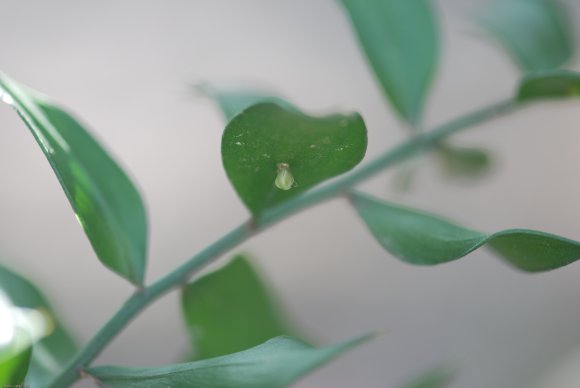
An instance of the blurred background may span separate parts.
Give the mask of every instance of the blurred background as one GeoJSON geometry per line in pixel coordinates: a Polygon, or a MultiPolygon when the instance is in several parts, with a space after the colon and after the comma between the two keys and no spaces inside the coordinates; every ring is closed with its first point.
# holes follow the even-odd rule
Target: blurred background
{"type": "MultiPolygon", "coordinates": [[[[272,89],[307,111],[320,113],[341,109],[361,111],[369,130],[369,159],[409,136],[385,100],[359,48],[343,9],[333,0],[269,1],[265,0],[159,1],[1,1],[0,67],[13,78],[53,97],[81,117],[134,178],[146,200],[150,222],[149,282],[159,277],[249,217],[222,170],[219,141],[225,123],[213,102],[192,92],[192,85],[204,82],[272,89]]],[[[351,352],[302,380],[297,387],[394,387],[434,367],[445,364],[459,371],[453,387],[486,388],[563,388],[580,387],[580,263],[543,274],[526,274],[513,269],[482,249],[457,262],[434,267],[415,267],[400,262],[381,249],[344,201],[334,200],[291,218],[244,244],[238,251],[250,253],[283,304],[294,324],[318,343],[331,343],[374,330],[388,334],[351,352]]],[[[361,188],[375,195],[447,216],[470,228],[491,232],[513,227],[538,229],[580,240],[579,102],[540,103],[455,136],[452,144],[485,147],[494,154],[492,170],[484,179],[456,181],[444,176],[432,156],[425,155],[408,193],[393,188],[394,169],[367,181],[361,188]]],[[[0,155],[0,261],[26,275],[44,290],[75,336],[84,344],[133,291],[126,281],[104,268],[97,260],[49,166],[27,129],[6,105],[0,108],[0,126],[3,149],[0,155]]],[[[442,56],[425,114],[427,128],[512,95],[521,74],[497,44],[489,40],[472,19],[487,1],[441,0],[435,2],[443,41],[442,56]]],[[[170,293],[137,318],[100,356],[95,364],[156,365],[176,362],[189,347],[176,293],[170,293]]],[[[575,20],[580,20],[580,2],[564,1],[575,20]]]]}

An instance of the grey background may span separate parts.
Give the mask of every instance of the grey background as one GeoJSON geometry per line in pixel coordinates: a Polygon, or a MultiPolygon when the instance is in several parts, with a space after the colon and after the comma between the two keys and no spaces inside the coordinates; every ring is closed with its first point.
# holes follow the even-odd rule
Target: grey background
{"type": "MultiPolygon", "coordinates": [[[[368,159],[403,140],[407,135],[385,102],[357,46],[342,10],[331,0],[269,1],[12,1],[0,0],[0,67],[12,77],[63,102],[85,120],[137,182],[147,202],[151,227],[148,281],[156,279],[248,217],[223,173],[219,152],[222,119],[212,102],[191,94],[190,85],[204,81],[271,87],[308,111],[323,112],[335,109],[359,109],[369,127],[368,159]]],[[[390,257],[375,243],[344,201],[335,200],[290,219],[243,245],[241,250],[252,253],[297,325],[321,343],[330,343],[370,331],[387,332],[385,336],[354,351],[304,379],[297,387],[393,387],[432,367],[443,364],[459,368],[455,387],[577,387],[580,337],[580,264],[536,276],[517,272],[482,249],[457,262],[430,268],[411,267],[390,257]]],[[[467,226],[490,232],[509,227],[536,228],[580,240],[579,112],[577,102],[541,104],[454,137],[455,144],[486,146],[497,156],[493,175],[472,184],[454,182],[442,177],[432,157],[425,156],[413,192],[399,195],[392,188],[392,172],[383,173],[360,187],[376,195],[443,214],[467,226]]],[[[27,130],[7,106],[0,107],[0,255],[2,262],[28,275],[42,286],[79,340],[85,343],[132,291],[127,283],[100,265],[75,219],[52,171],[27,130]]],[[[425,118],[429,127],[511,95],[519,73],[500,50],[484,38],[469,20],[482,1],[441,0],[436,3],[443,26],[444,52],[425,118]]],[[[188,346],[174,292],[140,315],[99,358],[97,364],[156,365],[175,362],[188,346]]],[[[570,8],[580,21],[580,5],[570,0],[570,8]]]]}

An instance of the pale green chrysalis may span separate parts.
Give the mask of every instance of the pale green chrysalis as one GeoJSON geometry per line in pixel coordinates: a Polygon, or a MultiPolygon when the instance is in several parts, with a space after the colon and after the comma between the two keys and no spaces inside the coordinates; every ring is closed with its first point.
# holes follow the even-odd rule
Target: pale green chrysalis
{"type": "Polygon", "coordinates": [[[287,163],[279,163],[277,166],[277,175],[275,181],[276,187],[280,189],[285,191],[291,189],[294,185],[295,182],[289,166],[287,163]]]}

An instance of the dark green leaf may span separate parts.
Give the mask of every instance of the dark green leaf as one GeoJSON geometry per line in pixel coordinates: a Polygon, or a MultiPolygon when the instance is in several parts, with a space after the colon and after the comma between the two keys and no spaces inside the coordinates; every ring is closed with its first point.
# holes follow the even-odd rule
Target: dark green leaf
{"type": "Polygon", "coordinates": [[[415,379],[403,385],[401,388],[444,388],[450,385],[453,379],[455,374],[450,370],[446,368],[437,368],[427,372],[415,379]]]}
{"type": "Polygon", "coordinates": [[[227,121],[231,120],[235,116],[250,106],[260,103],[269,102],[274,103],[288,110],[298,110],[292,104],[270,93],[251,90],[226,90],[217,88],[211,85],[204,84],[198,87],[201,91],[216,101],[220,108],[222,113],[227,121]]]}
{"type": "Polygon", "coordinates": [[[488,152],[479,148],[469,148],[453,146],[447,144],[443,144],[437,148],[439,158],[442,164],[444,170],[449,176],[460,178],[468,178],[472,179],[481,177],[489,171],[491,166],[491,158],[488,152]]]}
{"type": "Polygon", "coordinates": [[[29,366],[32,347],[29,347],[13,352],[9,349],[4,350],[0,349],[0,387],[17,387],[21,386],[24,387],[24,383],[29,366]]]}
{"type": "Polygon", "coordinates": [[[54,325],[54,329],[50,335],[35,343],[34,342],[29,372],[27,378],[27,383],[34,387],[52,380],[60,371],[77,350],[76,344],[63,326],[59,321],[50,305],[46,299],[35,286],[23,277],[0,265],[0,290],[4,292],[14,306],[38,309],[50,315],[54,325]]]}
{"type": "Polygon", "coordinates": [[[438,32],[432,8],[427,0],[341,0],[348,12],[360,43],[376,75],[393,106],[400,116],[415,126],[420,121],[426,96],[434,74],[439,54],[438,32]]]}
{"type": "Polygon", "coordinates": [[[517,95],[517,99],[522,102],[534,100],[567,98],[580,96],[580,73],[571,71],[558,70],[549,71],[534,73],[524,78],[519,87],[517,95]]]}
{"type": "Polygon", "coordinates": [[[489,10],[480,17],[480,22],[504,47],[512,58],[521,69],[526,72],[551,69],[559,67],[565,63],[573,56],[574,50],[573,36],[570,24],[563,5],[559,1],[545,0],[497,0],[489,10]]]}
{"type": "Polygon", "coordinates": [[[138,285],[142,284],[146,260],[147,226],[144,206],[137,190],[120,168],[74,117],[52,103],[44,96],[19,84],[0,73],[0,95],[3,101],[13,106],[31,131],[49,161],[65,192],[98,257],[104,264],[115,272],[138,285]]]}
{"type": "Polygon", "coordinates": [[[521,229],[506,230],[492,234],[486,234],[464,228],[430,214],[377,200],[363,194],[353,193],[352,202],[360,215],[380,244],[395,256],[408,263],[420,265],[431,265],[443,263],[458,259],[464,256],[485,244],[512,265],[522,270],[532,272],[546,271],[564,266],[580,259],[580,243],[557,236],[541,232],[521,229]]]}
{"type": "Polygon", "coordinates": [[[349,349],[368,339],[368,336],[317,349],[305,343],[287,336],[280,336],[272,339],[258,346],[241,352],[206,360],[155,368],[128,368],[112,366],[103,366],[90,369],[89,373],[103,382],[110,387],[159,387],[163,386],[186,387],[237,388],[279,388],[286,387],[294,381],[349,349]]]}
{"type": "Polygon", "coordinates": [[[204,359],[237,352],[258,345],[270,338],[285,334],[292,334],[292,330],[287,327],[269,291],[247,259],[243,255],[238,255],[224,267],[203,277],[184,288],[182,294],[182,308],[195,352],[196,359],[204,359]]]}
{"type": "Polygon", "coordinates": [[[254,216],[258,216],[262,211],[289,199],[328,179],[350,170],[360,162],[365,154],[367,143],[366,128],[362,119],[358,114],[311,117],[296,111],[287,110],[273,103],[262,103],[250,107],[230,121],[224,132],[222,140],[222,157],[225,170],[237,193],[254,216]],[[281,188],[274,183],[280,173],[292,176],[294,184],[281,188]]]}

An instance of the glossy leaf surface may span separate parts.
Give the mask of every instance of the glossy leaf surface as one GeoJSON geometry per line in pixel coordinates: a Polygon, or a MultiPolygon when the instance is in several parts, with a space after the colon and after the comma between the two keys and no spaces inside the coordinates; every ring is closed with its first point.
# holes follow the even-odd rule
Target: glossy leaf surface
{"type": "Polygon", "coordinates": [[[265,91],[248,90],[240,89],[222,89],[209,85],[203,85],[199,88],[217,103],[227,122],[247,108],[255,104],[268,102],[276,104],[288,110],[297,110],[293,105],[283,99],[265,91]]]}
{"type": "Polygon", "coordinates": [[[571,71],[556,70],[534,73],[524,78],[520,85],[517,95],[517,99],[522,102],[534,100],[569,98],[580,97],[580,73],[571,71]]]}
{"type": "Polygon", "coordinates": [[[107,366],[92,368],[89,372],[110,387],[146,387],[177,386],[224,388],[281,388],[287,386],[304,375],[365,340],[367,336],[330,346],[317,349],[303,342],[289,337],[283,336],[274,338],[256,347],[240,352],[211,359],[167,366],[158,368],[130,368],[107,366]]]}
{"type": "Polygon", "coordinates": [[[362,119],[358,114],[342,115],[337,114],[323,117],[312,117],[296,111],[287,110],[273,103],[263,103],[250,107],[230,121],[225,130],[222,139],[222,160],[227,175],[241,199],[254,215],[258,216],[262,211],[289,199],[328,179],[348,171],[359,163],[365,154],[367,143],[366,127],[362,119]],[[293,177],[294,186],[286,191],[276,187],[275,182],[281,164],[286,164],[293,177]]]}
{"type": "Polygon", "coordinates": [[[438,59],[439,50],[438,33],[434,13],[428,0],[342,0],[351,20],[359,41],[376,76],[394,108],[401,117],[414,125],[419,123],[427,93],[432,81],[438,59]]]}
{"type": "Polygon", "coordinates": [[[138,191],[120,168],[75,118],[40,94],[19,84],[0,73],[0,93],[2,100],[13,106],[31,131],[54,170],[66,194],[98,257],[105,266],[137,285],[142,284],[146,262],[147,224],[144,206],[138,191]]]}
{"type": "Polygon", "coordinates": [[[56,376],[69,359],[74,355],[77,350],[76,344],[58,319],[50,305],[46,299],[38,289],[30,282],[21,276],[10,270],[0,265],[0,288],[10,300],[14,306],[38,309],[49,314],[54,324],[54,329],[50,335],[33,344],[33,348],[29,371],[27,378],[27,383],[34,387],[46,383],[56,376]]]}
{"type": "Polygon", "coordinates": [[[479,18],[481,23],[503,46],[522,71],[528,72],[558,68],[565,63],[573,56],[574,50],[573,36],[567,14],[560,1],[552,0],[498,0],[479,18]]]}
{"type": "Polygon", "coordinates": [[[364,194],[354,193],[352,197],[352,201],[359,214],[380,244],[393,255],[410,264],[423,265],[435,265],[458,259],[480,247],[486,245],[513,266],[525,271],[534,272],[545,271],[561,267],[580,259],[580,243],[568,239],[542,232],[522,229],[511,229],[492,234],[485,234],[462,227],[439,217],[423,212],[377,200],[364,194]]]}
{"type": "Polygon", "coordinates": [[[185,287],[182,292],[182,309],[191,337],[196,359],[204,359],[237,352],[258,345],[271,338],[285,334],[293,334],[287,327],[275,301],[271,298],[271,294],[246,257],[238,255],[227,265],[199,279],[185,287]]]}

